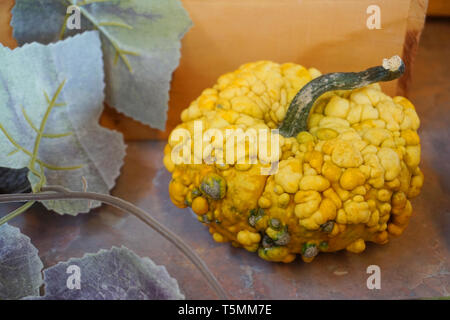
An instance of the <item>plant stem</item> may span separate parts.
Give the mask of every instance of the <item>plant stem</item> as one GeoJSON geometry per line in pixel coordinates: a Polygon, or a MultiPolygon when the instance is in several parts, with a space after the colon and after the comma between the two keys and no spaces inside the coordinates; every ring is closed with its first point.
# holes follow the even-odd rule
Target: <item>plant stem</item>
{"type": "Polygon", "coordinates": [[[62,200],[88,200],[99,201],[135,215],[139,219],[152,228],[177,247],[197,268],[205,278],[209,284],[214,290],[220,299],[227,299],[227,295],[218,281],[208,268],[201,258],[180,238],[162,225],[145,211],[130,203],[122,199],[110,195],[88,192],[75,192],[59,186],[48,186],[40,188],[42,192],[23,194],[10,194],[0,195],[0,203],[22,202],[29,201],[62,200]]]}
{"type": "Polygon", "coordinates": [[[347,90],[359,88],[366,86],[372,83],[383,81],[390,81],[399,78],[405,72],[405,65],[399,56],[394,56],[389,59],[384,59],[382,66],[373,67],[361,72],[342,72],[325,74],[307,83],[296,95],[291,102],[284,119],[279,128],[281,135],[285,137],[295,137],[299,132],[306,131],[308,126],[308,120],[309,114],[315,102],[320,96],[326,92],[336,90],[347,90]]]}
{"type": "Polygon", "coordinates": [[[0,226],[12,219],[23,213],[31,207],[35,202],[36,201],[29,201],[15,210],[11,212],[5,216],[0,219],[0,226]]]}

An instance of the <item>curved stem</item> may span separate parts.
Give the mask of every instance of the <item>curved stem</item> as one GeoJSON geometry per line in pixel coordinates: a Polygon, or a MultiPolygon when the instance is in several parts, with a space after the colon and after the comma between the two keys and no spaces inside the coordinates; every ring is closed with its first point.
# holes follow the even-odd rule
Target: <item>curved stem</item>
{"type": "Polygon", "coordinates": [[[42,192],[25,194],[12,194],[0,195],[0,203],[35,201],[56,200],[90,200],[99,201],[130,213],[134,215],[139,219],[152,228],[177,247],[198,269],[206,279],[218,296],[222,299],[228,299],[225,291],[200,257],[180,238],[165,227],[143,210],[124,200],[110,195],[88,192],[79,192],[71,191],[62,187],[56,186],[48,186],[40,188],[42,192]]]}
{"type": "Polygon", "coordinates": [[[384,59],[382,66],[373,67],[359,73],[351,72],[344,73],[342,72],[325,74],[307,83],[296,95],[291,102],[284,119],[279,129],[280,134],[286,137],[296,136],[299,132],[307,130],[307,123],[309,114],[316,99],[326,92],[334,90],[347,90],[360,88],[376,82],[389,81],[399,78],[405,72],[405,65],[399,56],[394,56],[389,59],[384,59]]]}
{"type": "Polygon", "coordinates": [[[33,204],[34,206],[35,201],[29,201],[13,211],[8,214],[0,219],[0,226],[12,219],[23,213],[29,209],[33,204]]]}

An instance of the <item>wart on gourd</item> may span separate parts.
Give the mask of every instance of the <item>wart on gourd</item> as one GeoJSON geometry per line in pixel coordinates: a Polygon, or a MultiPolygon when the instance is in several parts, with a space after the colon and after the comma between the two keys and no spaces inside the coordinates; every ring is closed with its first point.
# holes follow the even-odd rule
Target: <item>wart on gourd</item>
{"type": "Polygon", "coordinates": [[[176,166],[170,161],[170,144],[165,149],[164,164],[174,174],[169,192],[176,206],[185,207],[191,190],[198,188],[202,191],[203,207],[193,209],[199,216],[207,208],[210,218],[209,228],[215,240],[228,241],[249,251],[257,252],[261,258],[271,261],[292,262],[298,253],[308,263],[321,251],[330,252],[345,249],[351,252],[362,252],[366,241],[382,244],[387,242],[390,236],[401,234],[408,223],[412,209],[410,199],[419,194],[423,181],[423,176],[418,165],[420,161],[420,141],[417,132],[420,122],[413,106],[406,98],[385,96],[377,82],[397,79],[403,74],[405,67],[398,55],[384,60],[382,65],[359,72],[321,74],[316,70],[289,63],[281,65],[267,61],[246,64],[234,72],[223,75],[213,87],[204,91],[181,115],[186,128],[195,120],[212,119],[223,125],[219,130],[238,125],[243,129],[255,127],[279,128],[281,151],[279,161],[280,170],[271,176],[259,176],[253,168],[262,165],[257,163],[240,170],[231,164],[224,168],[208,164],[176,166]]]}

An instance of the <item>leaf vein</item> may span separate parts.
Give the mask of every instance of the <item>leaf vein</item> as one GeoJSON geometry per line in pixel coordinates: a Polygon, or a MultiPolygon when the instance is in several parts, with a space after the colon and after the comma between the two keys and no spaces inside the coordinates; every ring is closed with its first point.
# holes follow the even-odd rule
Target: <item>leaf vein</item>
{"type": "MultiPolygon", "coordinates": [[[[141,55],[136,52],[122,50],[115,42],[108,33],[104,30],[102,25],[98,22],[95,19],[88,11],[83,8],[84,5],[96,2],[106,2],[111,0],[86,0],[77,4],[80,8],[80,12],[93,24],[94,28],[98,29],[105,37],[110,43],[113,47],[116,53],[114,60],[114,65],[116,65],[119,56],[131,74],[133,70],[129,61],[125,54],[137,56],[141,55]]],[[[108,22],[117,25],[115,26],[120,26],[124,27],[126,25],[118,22],[108,22]]],[[[69,0],[65,1],[71,5],[74,4],[69,0]]]]}

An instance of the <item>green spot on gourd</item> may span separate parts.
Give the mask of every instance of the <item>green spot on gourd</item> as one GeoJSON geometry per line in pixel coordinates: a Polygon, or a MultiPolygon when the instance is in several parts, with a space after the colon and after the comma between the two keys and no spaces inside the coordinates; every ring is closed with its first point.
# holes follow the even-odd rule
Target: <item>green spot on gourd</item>
{"type": "Polygon", "coordinates": [[[207,174],[203,179],[200,186],[200,190],[206,195],[210,198],[214,200],[221,200],[219,199],[225,198],[224,197],[226,193],[226,188],[227,184],[224,178],[223,179],[220,175],[214,174],[207,174]]]}

